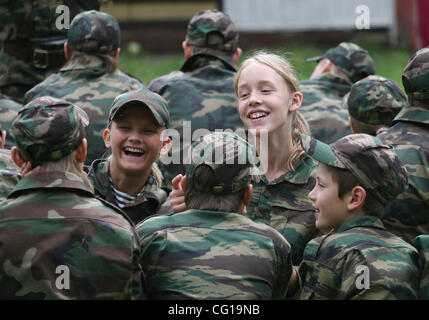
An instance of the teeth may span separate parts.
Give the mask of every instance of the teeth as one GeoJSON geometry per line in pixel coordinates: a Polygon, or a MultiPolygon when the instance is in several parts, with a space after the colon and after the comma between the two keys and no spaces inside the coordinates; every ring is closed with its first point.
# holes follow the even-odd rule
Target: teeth
{"type": "Polygon", "coordinates": [[[266,116],[268,114],[265,112],[256,112],[249,115],[251,116],[248,116],[252,119],[254,119],[266,116]]]}
{"type": "Polygon", "coordinates": [[[144,153],[144,150],[137,148],[127,147],[123,150],[127,152],[140,153],[144,153]]]}

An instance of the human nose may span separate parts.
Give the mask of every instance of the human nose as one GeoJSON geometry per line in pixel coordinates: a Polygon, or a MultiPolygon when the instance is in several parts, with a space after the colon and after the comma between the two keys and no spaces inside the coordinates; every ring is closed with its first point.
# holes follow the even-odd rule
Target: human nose
{"type": "Polygon", "coordinates": [[[314,188],[309,192],[308,197],[308,198],[314,202],[316,199],[316,186],[314,186],[314,188]]]}
{"type": "Polygon", "coordinates": [[[249,93],[249,99],[248,101],[249,105],[256,105],[261,104],[261,100],[260,96],[257,91],[254,90],[249,93]]]}

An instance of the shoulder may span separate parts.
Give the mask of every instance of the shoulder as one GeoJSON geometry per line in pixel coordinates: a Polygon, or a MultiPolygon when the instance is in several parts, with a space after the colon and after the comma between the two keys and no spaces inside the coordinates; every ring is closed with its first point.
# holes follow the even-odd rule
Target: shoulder
{"type": "Polygon", "coordinates": [[[151,90],[151,91],[159,94],[162,92],[162,88],[170,81],[173,79],[179,78],[183,76],[185,74],[181,71],[174,71],[170,73],[153,79],[147,86],[147,89],[151,90]]]}

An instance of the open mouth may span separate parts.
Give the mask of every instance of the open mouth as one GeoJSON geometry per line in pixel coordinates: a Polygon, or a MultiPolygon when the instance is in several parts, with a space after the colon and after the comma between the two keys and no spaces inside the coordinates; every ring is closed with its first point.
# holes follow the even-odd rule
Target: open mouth
{"type": "Polygon", "coordinates": [[[126,155],[129,156],[139,157],[143,156],[145,152],[144,151],[143,149],[131,147],[125,147],[123,150],[126,155]]]}
{"type": "Polygon", "coordinates": [[[248,115],[249,118],[253,120],[256,119],[258,119],[266,117],[268,114],[267,112],[261,111],[255,111],[257,112],[253,112],[248,115]]]}

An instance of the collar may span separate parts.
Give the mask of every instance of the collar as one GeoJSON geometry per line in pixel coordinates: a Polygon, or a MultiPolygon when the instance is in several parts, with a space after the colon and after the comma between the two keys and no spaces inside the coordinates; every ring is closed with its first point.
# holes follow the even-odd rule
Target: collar
{"type": "Polygon", "coordinates": [[[394,124],[400,121],[410,122],[423,123],[429,125],[429,110],[422,108],[408,105],[408,106],[403,107],[399,113],[397,115],[392,122],[392,124],[394,124]]]}
{"type": "Polygon", "coordinates": [[[296,165],[294,166],[293,170],[290,170],[281,176],[274,180],[269,183],[264,174],[261,176],[261,180],[268,185],[274,185],[284,181],[295,184],[307,184],[309,179],[315,172],[317,168],[317,163],[310,157],[305,153],[300,159],[296,165]]]}
{"type": "Polygon", "coordinates": [[[77,56],[73,59],[68,61],[60,70],[60,72],[64,72],[74,70],[82,70],[91,68],[100,69],[104,69],[104,64],[102,59],[94,55],[85,54],[77,56]]]}
{"type": "Polygon", "coordinates": [[[8,196],[8,198],[17,196],[23,192],[28,191],[33,191],[39,189],[72,189],[82,191],[92,196],[93,194],[78,176],[70,172],[65,172],[53,171],[51,172],[38,172],[22,178],[8,196]]]}
{"type": "Polygon", "coordinates": [[[342,224],[337,231],[338,232],[343,232],[350,229],[358,227],[374,228],[378,229],[385,230],[385,228],[380,218],[373,216],[369,216],[365,215],[363,216],[358,216],[342,224]]]}
{"type": "Polygon", "coordinates": [[[183,72],[187,72],[210,65],[224,67],[232,71],[236,71],[234,64],[231,57],[223,56],[215,56],[210,54],[204,53],[200,53],[194,55],[187,59],[183,65],[180,70],[183,72]]]}

